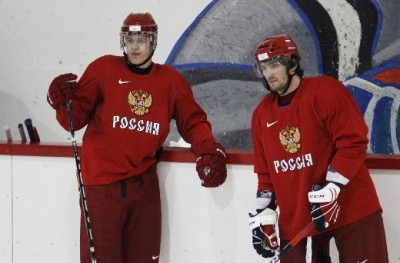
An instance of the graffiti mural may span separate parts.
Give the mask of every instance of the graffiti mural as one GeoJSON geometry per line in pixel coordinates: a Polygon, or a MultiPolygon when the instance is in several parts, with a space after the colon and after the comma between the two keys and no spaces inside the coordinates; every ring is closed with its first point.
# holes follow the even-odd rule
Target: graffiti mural
{"type": "MultiPolygon", "coordinates": [[[[228,148],[239,149],[252,149],[250,130],[250,122],[253,109],[267,92],[253,72],[253,55],[256,45],[268,36],[285,33],[292,37],[300,49],[301,64],[306,76],[325,74],[335,77],[344,83],[353,94],[368,125],[370,142],[368,152],[374,153],[398,154],[400,141],[400,118],[398,113],[400,96],[400,22],[395,11],[400,9],[400,2],[396,0],[367,1],[347,0],[277,0],[273,1],[257,0],[216,0],[211,2],[195,19],[176,43],[166,62],[181,71],[192,85],[195,96],[198,101],[207,112],[216,138],[228,148]]],[[[179,135],[173,127],[169,140],[179,140],[179,135]]]]}

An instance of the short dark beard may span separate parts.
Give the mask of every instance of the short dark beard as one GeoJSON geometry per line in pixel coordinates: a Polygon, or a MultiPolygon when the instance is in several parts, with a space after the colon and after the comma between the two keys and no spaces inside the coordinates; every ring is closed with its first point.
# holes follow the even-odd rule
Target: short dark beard
{"type": "Polygon", "coordinates": [[[272,93],[279,96],[283,96],[288,90],[292,81],[293,75],[292,76],[289,72],[289,68],[287,66],[287,72],[288,80],[285,86],[285,88],[283,92],[281,93],[276,92],[278,91],[272,91],[270,86],[269,86],[268,82],[264,76],[263,78],[263,83],[266,89],[272,93]]]}

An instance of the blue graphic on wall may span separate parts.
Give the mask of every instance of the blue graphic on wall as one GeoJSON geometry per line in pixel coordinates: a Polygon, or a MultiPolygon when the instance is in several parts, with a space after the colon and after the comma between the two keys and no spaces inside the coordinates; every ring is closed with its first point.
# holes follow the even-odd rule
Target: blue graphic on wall
{"type": "MultiPolygon", "coordinates": [[[[399,115],[400,81],[400,24],[395,11],[400,9],[400,2],[395,0],[376,1],[338,0],[284,0],[276,1],[216,0],[211,2],[195,19],[176,43],[166,62],[181,71],[192,85],[196,99],[206,111],[213,126],[213,132],[217,139],[229,148],[240,149],[252,149],[250,130],[250,122],[253,109],[267,92],[253,72],[253,56],[256,45],[268,36],[285,33],[291,36],[299,46],[301,58],[301,66],[307,76],[326,74],[341,80],[353,94],[368,125],[370,142],[368,152],[373,153],[399,153],[400,135],[399,115]]],[[[173,127],[169,140],[179,140],[178,134],[173,127]]]]}
{"type": "Polygon", "coordinates": [[[366,72],[361,76],[350,77],[344,83],[352,93],[356,100],[369,128],[369,134],[370,142],[368,152],[379,153],[399,153],[400,131],[399,109],[400,105],[400,61],[392,61],[366,72]]]}

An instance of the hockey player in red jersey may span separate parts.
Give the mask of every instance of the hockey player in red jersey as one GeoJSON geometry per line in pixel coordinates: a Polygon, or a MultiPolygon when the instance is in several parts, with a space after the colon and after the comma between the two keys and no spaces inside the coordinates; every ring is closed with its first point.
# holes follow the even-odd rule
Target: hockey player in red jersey
{"type": "Polygon", "coordinates": [[[372,180],[364,161],[368,144],[367,127],[355,101],[350,93],[342,83],[328,76],[303,77],[303,71],[300,66],[300,56],[297,46],[288,35],[278,35],[266,39],[257,46],[255,53],[255,69],[270,93],[264,97],[254,111],[252,119],[252,136],[254,148],[254,170],[258,177],[258,185],[256,203],[257,215],[251,215],[250,222],[253,235],[253,245],[258,254],[268,258],[272,257],[301,231],[312,219],[316,228],[280,259],[282,263],[321,262],[331,262],[329,255],[329,241],[334,237],[338,249],[340,262],[388,262],[388,258],[381,206],[372,180]],[[279,239],[275,227],[276,221],[279,227],[279,239]]]}
{"type": "MultiPolygon", "coordinates": [[[[47,100],[56,111],[56,118],[63,128],[70,129],[65,102],[70,102],[73,122],[73,126],[78,130],[87,126],[83,137],[81,158],[82,176],[85,189],[97,258],[100,263],[150,263],[158,262],[160,252],[161,230],[161,216],[160,193],[156,167],[161,152],[162,146],[168,135],[172,118],[176,121],[177,128],[184,140],[191,144],[191,151],[197,156],[196,169],[204,187],[217,187],[225,181],[227,173],[224,147],[217,143],[211,132],[211,126],[205,113],[195,100],[190,86],[186,79],[174,68],[152,62],[152,57],[157,45],[158,26],[150,13],[130,13],[124,21],[120,33],[120,43],[124,56],[105,55],[93,61],[86,69],[80,79],[76,82],[77,76],[71,73],[58,76],[51,83],[48,92],[47,100]]],[[[82,220],[81,227],[81,262],[86,263],[91,262],[86,232],[82,220]]]]}

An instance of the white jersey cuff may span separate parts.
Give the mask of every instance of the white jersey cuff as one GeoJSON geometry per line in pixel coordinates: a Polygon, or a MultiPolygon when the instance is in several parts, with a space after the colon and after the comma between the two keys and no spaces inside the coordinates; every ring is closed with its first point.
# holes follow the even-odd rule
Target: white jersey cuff
{"type": "Polygon", "coordinates": [[[327,181],[338,183],[344,185],[346,185],[349,181],[350,180],[341,174],[335,171],[332,171],[331,169],[327,171],[326,180],[327,181]]]}

